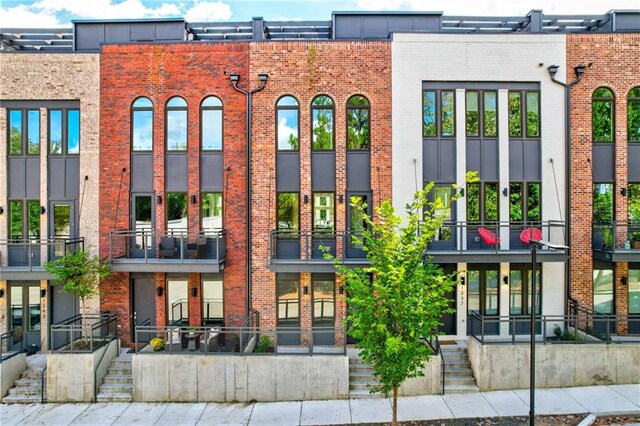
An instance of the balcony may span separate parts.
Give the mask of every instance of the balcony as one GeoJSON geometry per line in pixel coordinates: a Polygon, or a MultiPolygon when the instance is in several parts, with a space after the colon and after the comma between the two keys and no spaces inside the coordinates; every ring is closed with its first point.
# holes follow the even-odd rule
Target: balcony
{"type": "Polygon", "coordinates": [[[68,252],[72,252],[78,249],[84,249],[84,238],[65,238],[37,239],[34,238],[30,239],[22,239],[0,240],[0,280],[46,280],[55,278],[45,270],[43,265],[49,260],[54,260],[62,256],[68,252]]]}
{"type": "Polygon", "coordinates": [[[324,252],[320,247],[325,247],[331,254],[339,259],[347,266],[362,267],[369,265],[364,252],[351,233],[347,232],[325,231],[271,231],[269,247],[269,269],[273,272],[304,272],[319,273],[323,272],[334,273],[335,269],[332,262],[324,258],[324,252]]]}
{"type": "Polygon", "coordinates": [[[592,246],[594,259],[603,260],[613,262],[640,262],[640,221],[615,221],[608,223],[604,223],[594,224],[592,230],[592,246]]]}
{"type": "Polygon", "coordinates": [[[112,231],[110,235],[110,254],[112,270],[116,272],[173,272],[216,273],[224,270],[226,251],[226,230],[209,230],[191,233],[185,230],[173,230],[165,232],[158,232],[148,229],[142,230],[124,230],[112,231]]]}
{"type": "MultiPolygon", "coordinates": [[[[427,247],[427,254],[435,263],[480,263],[484,262],[495,263],[501,262],[522,263],[531,262],[531,246],[527,243],[531,239],[542,240],[561,245],[567,245],[566,232],[566,225],[564,221],[518,222],[455,222],[446,222],[438,230],[434,239],[427,247]]],[[[542,246],[536,253],[540,262],[566,262],[568,254],[566,250],[554,250],[542,246]]]]}

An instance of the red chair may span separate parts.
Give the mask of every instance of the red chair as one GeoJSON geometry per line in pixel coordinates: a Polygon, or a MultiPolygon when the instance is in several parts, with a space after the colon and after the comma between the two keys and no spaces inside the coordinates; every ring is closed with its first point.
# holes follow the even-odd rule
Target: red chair
{"type": "Polygon", "coordinates": [[[543,236],[542,232],[541,230],[536,228],[530,227],[531,228],[526,228],[521,232],[520,237],[521,241],[525,243],[526,244],[530,244],[530,240],[532,239],[537,240],[541,240],[543,236]]]}
{"type": "Polygon", "coordinates": [[[494,233],[485,228],[478,228],[478,231],[484,243],[488,245],[495,245],[499,243],[500,243],[500,238],[494,233]]]}

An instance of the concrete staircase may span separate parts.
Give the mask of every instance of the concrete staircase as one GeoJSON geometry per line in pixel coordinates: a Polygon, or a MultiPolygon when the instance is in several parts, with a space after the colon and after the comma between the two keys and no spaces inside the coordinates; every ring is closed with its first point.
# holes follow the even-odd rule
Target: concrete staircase
{"type": "Polygon", "coordinates": [[[132,361],[132,354],[127,353],[127,349],[121,349],[118,357],[114,358],[107,371],[107,375],[105,376],[96,396],[96,402],[132,402],[133,398],[132,361]]]}
{"type": "Polygon", "coordinates": [[[349,391],[351,399],[378,398],[382,398],[386,395],[379,393],[370,394],[370,387],[375,385],[378,383],[373,376],[373,369],[370,365],[363,363],[362,358],[350,354],[349,359],[349,391]]]}
{"type": "Polygon", "coordinates": [[[444,359],[445,367],[445,375],[444,380],[445,394],[457,394],[464,393],[479,392],[468,357],[467,351],[466,347],[455,345],[441,345],[442,354],[444,359]]]}
{"type": "MultiPolygon", "coordinates": [[[[41,403],[42,399],[42,372],[44,368],[43,366],[33,367],[35,366],[28,366],[27,368],[15,382],[13,387],[9,389],[9,393],[2,399],[2,403],[19,403],[24,404],[41,403]]],[[[46,402],[46,371],[44,377],[44,396],[46,402]]]]}

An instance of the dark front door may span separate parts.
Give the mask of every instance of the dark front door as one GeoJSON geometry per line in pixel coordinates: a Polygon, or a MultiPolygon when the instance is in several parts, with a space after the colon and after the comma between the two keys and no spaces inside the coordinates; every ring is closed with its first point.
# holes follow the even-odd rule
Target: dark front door
{"type": "Polygon", "coordinates": [[[146,251],[146,257],[155,257],[155,243],[152,235],[154,220],[153,196],[149,194],[141,194],[139,195],[132,195],[131,212],[131,228],[135,233],[131,242],[131,257],[141,258],[145,256],[146,251]]]}
{"type": "MultiPolygon", "coordinates": [[[[54,238],[54,244],[49,246],[49,255],[50,259],[55,259],[64,255],[67,248],[66,245],[67,240],[75,237],[74,219],[74,210],[71,202],[55,202],[53,201],[49,203],[49,211],[53,213],[50,215],[49,234],[54,238]]],[[[68,247],[69,250],[74,251],[75,247],[68,247]]]]}
{"type": "Polygon", "coordinates": [[[300,345],[300,295],[299,274],[278,274],[276,279],[277,281],[277,324],[278,330],[277,345],[300,345]]]}
{"type": "MultiPolygon", "coordinates": [[[[79,312],[79,304],[78,299],[63,290],[61,286],[50,286],[48,294],[51,310],[51,318],[50,323],[55,324],[59,323],[78,314],[79,312]]],[[[68,335],[65,333],[54,333],[52,336],[53,340],[51,346],[54,350],[64,346],[69,343],[68,335]]]]}
{"type": "Polygon", "coordinates": [[[10,302],[9,311],[10,322],[9,329],[15,329],[20,327],[23,329],[24,343],[27,345],[36,344],[40,348],[41,340],[41,316],[40,293],[40,286],[39,282],[25,281],[11,281],[9,284],[9,298],[10,302]]]}
{"type": "Polygon", "coordinates": [[[334,275],[314,274],[312,277],[312,292],[313,320],[312,325],[314,328],[313,341],[314,345],[333,345],[335,340],[335,280],[334,275]]]}
{"type": "MultiPolygon", "coordinates": [[[[134,276],[131,280],[131,286],[133,303],[132,318],[132,340],[135,341],[135,326],[148,322],[149,326],[156,326],[155,287],[155,279],[151,276],[134,276]]],[[[138,341],[144,342],[148,340],[149,336],[142,334],[138,334],[138,341]]]]}
{"type": "Polygon", "coordinates": [[[365,254],[362,248],[362,232],[366,226],[362,213],[353,207],[352,204],[359,202],[366,205],[366,214],[371,217],[372,207],[371,208],[372,198],[370,193],[347,193],[347,224],[349,232],[345,242],[347,258],[366,258],[365,254]]]}
{"type": "MultiPolygon", "coordinates": [[[[457,335],[457,319],[456,312],[443,314],[441,319],[442,325],[439,331],[446,335],[457,335]]],[[[451,290],[445,293],[445,297],[450,300],[448,307],[455,309],[456,305],[456,285],[451,290]]],[[[456,269],[456,265],[452,264],[446,264],[444,265],[440,265],[442,269],[444,274],[449,274],[453,273],[456,269]]]]}

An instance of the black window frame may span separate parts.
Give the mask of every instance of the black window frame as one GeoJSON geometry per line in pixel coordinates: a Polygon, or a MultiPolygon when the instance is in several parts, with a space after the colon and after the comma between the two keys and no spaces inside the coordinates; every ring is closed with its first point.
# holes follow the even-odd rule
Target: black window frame
{"type": "Polygon", "coordinates": [[[289,236],[297,239],[297,235],[300,231],[300,219],[301,207],[300,192],[292,191],[281,191],[276,193],[276,211],[275,218],[276,224],[275,228],[281,235],[279,236],[289,236]],[[279,196],[282,194],[297,194],[297,215],[298,220],[297,229],[280,229],[279,225],[280,223],[278,214],[281,202],[279,196]]]}
{"type": "Polygon", "coordinates": [[[80,108],[51,108],[47,110],[47,147],[48,155],[53,157],[66,156],[79,156],[81,149],[81,130],[80,126],[81,120],[80,108]],[[61,153],[52,153],[51,134],[51,111],[61,111],[61,153]],[[69,112],[78,111],[78,126],[79,130],[78,153],[69,153],[69,112]]]}
{"type": "MultiPolygon", "coordinates": [[[[220,152],[224,151],[224,131],[225,127],[224,122],[224,105],[222,101],[218,96],[212,95],[208,95],[201,101],[200,106],[199,120],[200,140],[200,152],[220,152]],[[221,117],[221,127],[220,129],[221,145],[219,149],[205,149],[203,144],[204,136],[204,132],[203,127],[204,121],[203,116],[205,111],[220,111],[221,117]],[[204,104],[206,100],[214,98],[220,102],[220,106],[205,106],[204,104]]],[[[187,134],[187,140],[188,138],[188,132],[187,134]]]]}
{"type": "Polygon", "coordinates": [[[499,182],[493,181],[468,183],[465,198],[467,203],[466,216],[467,222],[492,223],[498,223],[500,220],[500,199],[499,182]],[[487,185],[495,185],[496,189],[496,213],[497,219],[493,220],[486,219],[487,214],[486,207],[486,199],[487,185]],[[478,219],[469,219],[469,210],[468,206],[470,193],[470,187],[477,185],[479,189],[478,193],[479,195],[478,205],[479,215],[478,219]]]}
{"type": "Polygon", "coordinates": [[[336,221],[336,195],[335,191],[313,191],[312,194],[312,228],[315,233],[335,233],[337,224],[336,221]],[[315,216],[316,212],[316,194],[331,194],[332,200],[332,209],[333,221],[332,226],[330,230],[326,228],[317,228],[316,221],[317,220],[315,216]]]}
{"type": "Polygon", "coordinates": [[[41,122],[42,114],[40,108],[8,108],[6,117],[7,137],[6,141],[7,151],[7,155],[11,157],[18,157],[22,156],[29,157],[36,157],[40,156],[42,148],[41,146],[42,132],[42,127],[41,122]],[[11,113],[17,111],[21,113],[20,133],[21,143],[20,145],[21,153],[11,153],[11,113]],[[29,113],[34,111],[38,113],[38,128],[39,132],[38,137],[38,149],[37,153],[29,153],[29,113]]]}
{"type": "Polygon", "coordinates": [[[542,183],[539,181],[510,181],[508,191],[509,199],[509,221],[512,222],[537,223],[542,221],[542,183]],[[535,220],[529,220],[529,202],[530,190],[529,185],[539,185],[538,203],[539,219],[535,220]],[[522,214],[522,218],[519,220],[512,219],[511,214],[512,199],[511,199],[513,192],[512,185],[521,185],[521,194],[520,205],[522,214]]]}
{"type": "Polygon", "coordinates": [[[188,151],[189,139],[189,132],[188,103],[182,96],[176,95],[172,96],[166,101],[164,111],[164,122],[165,144],[165,153],[185,153],[188,151]],[[184,111],[186,119],[185,121],[186,125],[185,144],[184,149],[170,149],[169,144],[169,122],[168,118],[170,112],[174,112],[177,111],[184,111]],[[185,105],[175,106],[169,106],[169,104],[173,99],[178,99],[183,101],[185,105]]]}
{"type": "Polygon", "coordinates": [[[371,151],[371,113],[372,109],[371,107],[371,103],[367,97],[360,94],[356,94],[349,97],[346,104],[346,148],[348,152],[367,152],[371,151]],[[351,148],[349,141],[349,130],[350,126],[349,124],[350,112],[354,110],[367,110],[368,134],[367,144],[366,148],[351,148]],[[355,105],[350,105],[350,101],[357,98],[361,98],[365,100],[366,104],[365,106],[355,105]]]}
{"type": "MultiPolygon", "coordinates": [[[[225,207],[224,203],[225,197],[223,191],[202,191],[200,194],[200,206],[199,210],[200,222],[200,229],[204,231],[205,229],[203,226],[204,213],[203,208],[204,210],[204,196],[207,194],[220,194],[221,198],[221,206],[220,204],[221,212],[221,228],[218,229],[224,229],[225,221],[225,207]]],[[[216,227],[212,229],[217,229],[216,227]]]]}
{"type": "Polygon", "coordinates": [[[297,98],[292,95],[287,94],[280,97],[277,101],[275,105],[275,139],[276,151],[281,152],[300,152],[300,103],[297,98]],[[279,138],[278,128],[279,126],[279,120],[278,113],[282,110],[291,110],[296,111],[297,115],[297,140],[298,146],[294,149],[281,149],[278,142],[279,138]],[[296,105],[279,105],[282,100],[289,97],[292,98],[296,103],[296,105]]]}
{"type": "Polygon", "coordinates": [[[311,129],[310,133],[311,139],[311,152],[334,152],[336,147],[336,113],[335,102],[332,97],[326,94],[320,94],[314,97],[310,105],[310,123],[311,129]],[[332,122],[331,125],[331,148],[315,148],[314,120],[314,111],[323,111],[321,110],[331,111],[332,122]],[[321,98],[326,98],[331,101],[331,105],[314,105],[315,101],[321,98]]]}
{"type": "Polygon", "coordinates": [[[615,111],[616,105],[615,98],[615,94],[611,88],[605,86],[601,86],[593,90],[591,101],[591,135],[592,143],[597,144],[606,144],[615,143],[616,122],[615,117],[615,111]],[[594,105],[595,102],[611,102],[611,112],[610,116],[611,124],[611,140],[600,140],[596,139],[594,123],[595,122],[594,117],[595,114],[594,105]],[[609,92],[611,96],[595,96],[596,92],[601,89],[605,89],[609,92]]]}
{"type": "Polygon", "coordinates": [[[143,96],[137,96],[133,101],[131,105],[130,112],[130,153],[151,153],[154,151],[155,139],[155,110],[154,112],[155,106],[153,102],[149,97],[143,96]],[[135,112],[147,112],[147,111],[151,112],[151,145],[149,149],[135,149],[134,142],[135,120],[134,121],[135,112]],[[141,106],[136,107],[135,103],[143,99],[148,100],[151,104],[151,106],[141,106]]]}
{"type": "MultiPolygon", "coordinates": [[[[640,143],[640,129],[638,132],[637,139],[631,139],[631,121],[630,117],[631,109],[631,104],[633,103],[638,105],[638,109],[640,109],[640,85],[634,87],[630,89],[627,95],[627,137],[628,143],[640,143]],[[631,94],[637,90],[637,94],[631,94]]],[[[639,117],[638,120],[640,121],[639,117]]],[[[639,121],[639,127],[640,123],[639,121]]]]}
{"type": "MultiPolygon", "coordinates": [[[[422,136],[425,140],[429,138],[436,139],[455,139],[457,134],[456,128],[457,124],[456,110],[457,106],[456,97],[456,90],[452,89],[440,89],[428,88],[422,90],[422,136]],[[435,107],[434,111],[435,117],[435,135],[425,135],[425,94],[430,92],[435,93],[435,107]],[[442,130],[442,116],[443,112],[442,105],[443,93],[451,93],[452,97],[452,121],[453,119],[452,128],[452,134],[444,134],[442,130]]],[[[465,124],[465,134],[466,132],[466,122],[465,124]]],[[[466,116],[466,110],[465,112],[465,118],[466,116]]]]}
{"type": "MultiPolygon", "coordinates": [[[[532,273],[532,264],[519,264],[511,263],[509,267],[508,284],[509,282],[508,291],[509,305],[508,307],[510,316],[517,315],[530,315],[530,304],[529,300],[530,288],[531,285],[527,276],[532,273]],[[512,274],[514,272],[520,272],[522,281],[521,298],[521,302],[520,306],[522,310],[521,313],[517,314],[512,313],[511,299],[512,295],[512,287],[513,283],[512,274]]],[[[536,315],[541,315],[542,311],[543,295],[543,282],[542,263],[536,263],[536,274],[539,275],[539,289],[536,290],[536,298],[538,298],[540,302],[536,307],[536,315]]],[[[532,282],[535,278],[532,275],[532,282]]]]}

